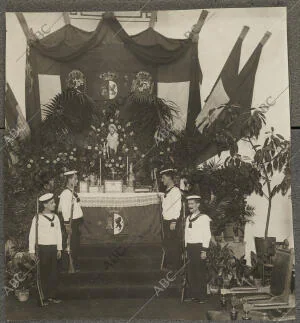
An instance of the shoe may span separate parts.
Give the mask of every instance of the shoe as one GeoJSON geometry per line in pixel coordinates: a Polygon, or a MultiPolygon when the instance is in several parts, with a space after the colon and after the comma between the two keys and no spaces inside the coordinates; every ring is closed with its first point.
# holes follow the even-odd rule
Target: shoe
{"type": "Polygon", "coordinates": [[[194,300],[191,298],[186,298],[182,301],[187,302],[192,302],[194,300]]]}
{"type": "Polygon", "coordinates": [[[49,298],[48,301],[55,304],[58,304],[62,302],[62,300],[55,298],[49,298]]]}

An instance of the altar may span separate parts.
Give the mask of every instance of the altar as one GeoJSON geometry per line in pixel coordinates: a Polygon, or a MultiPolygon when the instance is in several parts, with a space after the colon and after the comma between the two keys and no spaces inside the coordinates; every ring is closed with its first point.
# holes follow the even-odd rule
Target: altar
{"type": "Polygon", "coordinates": [[[161,198],[160,193],[155,192],[139,193],[129,192],[131,193],[104,193],[97,192],[93,193],[79,193],[80,201],[84,215],[84,223],[81,230],[81,244],[93,244],[110,243],[123,241],[127,243],[147,243],[151,242],[158,243],[161,241],[161,198]]]}

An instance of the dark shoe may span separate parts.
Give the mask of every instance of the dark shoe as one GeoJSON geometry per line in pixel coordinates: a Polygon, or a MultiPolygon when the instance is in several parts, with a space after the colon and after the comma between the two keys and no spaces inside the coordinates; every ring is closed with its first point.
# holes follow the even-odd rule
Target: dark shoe
{"type": "Polygon", "coordinates": [[[191,298],[186,298],[182,301],[187,302],[192,302],[194,300],[191,298]]]}
{"type": "Polygon", "coordinates": [[[55,298],[50,298],[47,300],[51,303],[58,304],[62,302],[62,300],[55,298]]]}
{"type": "Polygon", "coordinates": [[[202,299],[193,298],[193,300],[192,298],[193,302],[199,303],[200,304],[204,304],[208,302],[206,300],[202,299]]]}

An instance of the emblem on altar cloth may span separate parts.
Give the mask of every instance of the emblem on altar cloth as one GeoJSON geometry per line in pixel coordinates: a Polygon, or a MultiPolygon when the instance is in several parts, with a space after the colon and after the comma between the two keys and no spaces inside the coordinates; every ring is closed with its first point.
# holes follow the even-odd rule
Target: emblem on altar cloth
{"type": "Polygon", "coordinates": [[[136,78],[132,81],[131,92],[135,92],[137,94],[151,94],[153,91],[153,87],[154,85],[151,74],[149,72],[143,71],[141,71],[136,74],[136,78]]]}
{"type": "Polygon", "coordinates": [[[118,235],[122,233],[123,233],[125,226],[125,222],[122,216],[119,214],[115,212],[113,212],[108,216],[106,229],[112,233],[114,235],[118,235]]]}
{"type": "Polygon", "coordinates": [[[74,89],[80,92],[85,93],[86,91],[86,78],[83,73],[79,70],[72,70],[68,75],[66,79],[66,84],[68,88],[74,89]]]}
{"type": "Polygon", "coordinates": [[[100,81],[101,79],[100,89],[99,91],[101,96],[105,99],[110,100],[115,99],[118,93],[118,88],[117,81],[118,77],[116,73],[110,72],[105,72],[107,73],[102,73],[99,75],[100,81]]]}

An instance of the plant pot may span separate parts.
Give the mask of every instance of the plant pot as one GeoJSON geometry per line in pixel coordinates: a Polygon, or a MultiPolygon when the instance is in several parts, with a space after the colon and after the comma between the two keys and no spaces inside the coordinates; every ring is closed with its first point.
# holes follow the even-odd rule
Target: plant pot
{"type": "Polygon", "coordinates": [[[210,285],[209,287],[210,291],[210,294],[214,295],[219,293],[219,287],[214,285],[210,285]]]}
{"type": "Polygon", "coordinates": [[[266,256],[274,256],[275,254],[276,237],[267,237],[266,239],[262,237],[255,237],[255,245],[257,256],[257,257],[262,259],[263,258],[266,256]]]}
{"type": "Polygon", "coordinates": [[[235,225],[232,221],[231,223],[227,223],[225,226],[224,233],[224,237],[225,241],[232,241],[234,237],[234,225],[235,225]]]}
{"type": "Polygon", "coordinates": [[[228,278],[224,278],[223,280],[224,288],[229,288],[230,284],[230,279],[228,278]]]}
{"type": "Polygon", "coordinates": [[[16,289],[15,294],[17,298],[20,302],[24,302],[28,300],[29,296],[29,290],[27,289],[23,290],[17,290],[16,289]]]}

